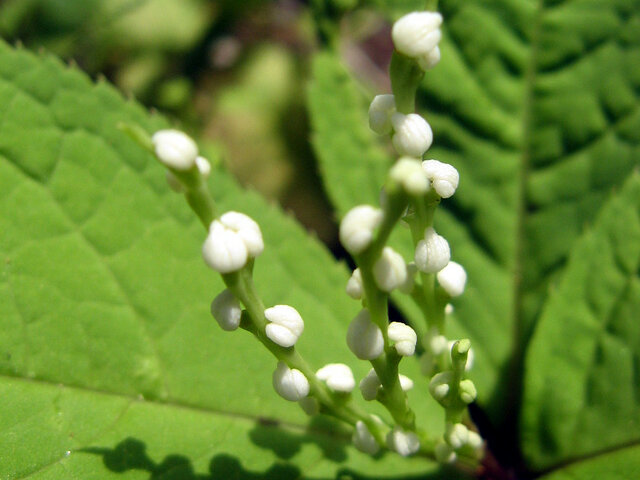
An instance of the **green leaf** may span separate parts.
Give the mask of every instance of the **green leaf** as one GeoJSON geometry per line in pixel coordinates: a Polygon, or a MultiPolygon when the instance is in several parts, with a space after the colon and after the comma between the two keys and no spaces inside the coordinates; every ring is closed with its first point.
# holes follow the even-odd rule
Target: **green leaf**
{"type": "Polygon", "coordinates": [[[315,56],[312,63],[313,80],[308,90],[308,101],[313,131],[312,142],[318,157],[325,188],[336,208],[338,216],[342,217],[349,209],[358,204],[377,204],[382,183],[392,157],[385,153],[366,124],[367,120],[367,106],[364,93],[360,91],[337,56],[328,51],[315,56]]]}
{"type": "Polygon", "coordinates": [[[622,191],[607,204],[593,228],[574,246],[563,280],[551,295],[538,324],[527,355],[522,424],[523,448],[531,463],[540,468],[545,468],[563,459],[578,457],[613,448],[618,445],[640,442],[640,385],[638,381],[638,369],[640,365],[640,325],[637,320],[640,307],[640,175],[634,174],[622,191]]]}
{"type": "MultiPolygon", "coordinates": [[[[472,377],[478,387],[480,405],[488,417],[488,434],[504,440],[503,445],[518,445],[516,425],[522,387],[522,366],[529,341],[550,290],[562,276],[568,254],[612,190],[621,185],[640,160],[640,113],[638,97],[640,86],[640,38],[637,27],[640,18],[637,0],[587,0],[568,2],[442,0],[437,4],[444,17],[441,64],[427,73],[418,97],[418,109],[432,125],[435,143],[426,155],[454,165],[460,172],[460,186],[453,198],[444,201],[435,218],[436,229],[450,241],[453,259],[465,265],[469,277],[467,291],[455,304],[456,322],[451,329],[452,337],[470,337],[477,356],[472,377]]],[[[316,143],[318,158],[328,183],[339,174],[350,189],[358,182],[366,185],[378,166],[365,149],[355,155],[362,167],[357,171],[343,171],[338,155],[332,157],[316,143]]],[[[345,194],[330,196],[342,213],[352,207],[345,194]]],[[[506,461],[517,463],[517,453],[506,450],[497,453],[506,461]]],[[[417,310],[400,301],[408,315],[415,318],[417,310]]]]}
{"type": "Polygon", "coordinates": [[[605,453],[599,456],[592,458],[586,458],[578,463],[571,463],[548,475],[540,477],[540,480],[600,480],[604,479],[611,480],[627,480],[636,477],[640,468],[640,447],[629,447],[618,451],[605,453]]]}
{"type": "MultiPolygon", "coordinates": [[[[201,262],[200,251],[205,234],[181,196],[169,193],[161,165],[116,127],[120,122],[137,123],[150,132],[166,127],[166,121],[125,100],[105,82],[94,84],[79,71],[65,68],[58,60],[15,50],[0,42],[0,273],[0,429],[0,478],[117,478],[126,472],[126,478],[328,478],[347,471],[370,477],[418,475],[422,478],[449,478],[432,461],[387,455],[374,460],[353,450],[344,427],[326,420],[309,422],[299,408],[277,397],[270,384],[276,361],[246,332],[221,332],[209,314],[209,302],[223,287],[221,280],[201,262]]],[[[335,263],[329,252],[277,208],[267,205],[258,195],[242,191],[225,172],[216,169],[209,184],[222,210],[235,209],[253,216],[262,226],[267,249],[255,264],[256,283],[267,304],[295,304],[305,319],[305,333],[298,344],[303,355],[316,369],[328,362],[350,362],[358,379],[369,370],[365,362],[355,362],[345,343],[346,327],[359,307],[342,292],[348,276],[345,267],[335,263]]],[[[426,383],[417,378],[415,363],[402,364],[417,381],[411,397],[422,423],[437,434],[442,423],[441,412],[428,397],[426,383]]]]}

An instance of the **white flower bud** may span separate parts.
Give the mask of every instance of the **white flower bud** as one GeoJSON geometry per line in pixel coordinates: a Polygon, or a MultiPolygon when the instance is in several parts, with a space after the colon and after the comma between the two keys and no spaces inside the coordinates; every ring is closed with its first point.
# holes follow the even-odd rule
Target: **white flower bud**
{"type": "Polygon", "coordinates": [[[167,170],[165,176],[167,183],[172,191],[179,193],[184,193],[186,190],[186,188],[174,174],[171,170],[167,170]]]}
{"type": "Polygon", "coordinates": [[[410,356],[414,354],[417,340],[417,336],[414,330],[409,326],[400,322],[393,322],[389,324],[387,333],[390,342],[394,347],[399,355],[404,356],[410,356]]]}
{"type": "Polygon", "coordinates": [[[191,138],[181,131],[170,129],[157,131],[152,137],[152,141],[155,153],[159,160],[166,166],[178,170],[188,170],[194,166],[198,152],[197,146],[191,138]]]}
{"type": "Polygon", "coordinates": [[[459,183],[459,173],[453,166],[439,161],[431,159],[423,162],[422,165],[427,177],[440,197],[445,198],[451,197],[455,192],[459,183]]]}
{"type": "Polygon", "coordinates": [[[460,382],[459,387],[459,393],[461,400],[467,404],[472,403],[475,399],[477,395],[477,391],[475,386],[473,382],[469,379],[465,379],[460,382]]]}
{"type": "Polygon", "coordinates": [[[363,288],[361,272],[359,268],[356,268],[353,272],[347,283],[346,288],[346,293],[352,298],[357,300],[362,298],[363,292],[363,288]]]}
{"type": "Polygon", "coordinates": [[[430,336],[428,340],[428,345],[430,353],[434,355],[434,356],[438,356],[450,349],[449,342],[445,336],[435,333],[430,336]]]}
{"type": "Polygon", "coordinates": [[[308,396],[299,400],[298,403],[304,412],[309,416],[313,416],[319,413],[320,407],[318,400],[312,397],[308,396]]]}
{"type": "Polygon", "coordinates": [[[392,117],[392,124],[395,133],[392,138],[392,142],[399,155],[404,155],[417,158],[421,158],[431,145],[433,140],[433,134],[431,128],[425,119],[417,114],[410,114],[406,115],[399,113],[395,113],[392,117]]]}
{"type": "Polygon", "coordinates": [[[298,369],[291,369],[283,362],[279,362],[273,376],[273,387],[280,396],[289,401],[298,401],[307,396],[309,392],[310,386],[306,377],[298,369]]]}
{"type": "Polygon", "coordinates": [[[371,321],[369,311],[363,308],[349,325],[347,335],[347,343],[350,349],[359,359],[366,360],[371,360],[379,357],[382,353],[384,349],[384,339],[381,330],[376,324],[371,321]]]}
{"type": "Polygon", "coordinates": [[[380,258],[375,263],[373,267],[373,273],[376,283],[381,290],[385,292],[390,292],[403,284],[407,278],[407,269],[405,261],[400,254],[396,252],[390,247],[384,247],[380,258]]]}
{"type": "Polygon", "coordinates": [[[373,400],[376,398],[378,391],[381,386],[380,380],[376,373],[373,367],[366,376],[360,381],[359,386],[364,400],[369,401],[373,400]]]}
{"type": "Polygon", "coordinates": [[[413,291],[415,280],[415,276],[417,272],[417,265],[413,262],[409,262],[406,266],[407,277],[404,283],[397,288],[403,293],[409,294],[413,291]]]}
{"type": "Polygon", "coordinates": [[[446,291],[449,296],[454,297],[460,296],[464,291],[467,278],[466,272],[462,266],[456,262],[450,261],[442,270],[437,273],[437,280],[441,287],[446,291]]]}
{"type": "Polygon", "coordinates": [[[351,370],[347,365],[338,363],[336,364],[327,364],[316,372],[316,377],[325,382],[330,389],[337,392],[349,393],[355,388],[355,380],[351,370]]]}
{"type": "Polygon", "coordinates": [[[401,185],[402,187],[409,195],[418,196],[425,194],[430,188],[428,180],[419,160],[409,157],[402,157],[391,167],[389,174],[390,178],[395,182],[401,185]]]}
{"type": "Polygon", "coordinates": [[[249,257],[256,257],[261,254],[264,248],[263,240],[260,228],[256,222],[248,216],[238,212],[231,211],[224,214],[220,217],[220,222],[227,228],[235,232],[240,236],[246,247],[249,257]]]}
{"type": "MultiPolygon", "coordinates": [[[[375,370],[371,369],[367,375],[360,381],[359,386],[364,400],[370,401],[375,399],[380,388],[383,388],[375,370]]],[[[411,390],[414,386],[414,382],[407,376],[399,374],[399,381],[401,388],[404,392],[411,390]]]]}
{"type": "Polygon", "coordinates": [[[399,380],[401,388],[405,392],[410,390],[414,387],[414,383],[413,380],[406,376],[401,374],[399,374],[399,380]]]}
{"type": "Polygon", "coordinates": [[[205,158],[201,156],[197,156],[195,160],[196,165],[202,177],[207,178],[210,174],[211,170],[211,166],[209,161],[205,158]]]}
{"type": "Polygon", "coordinates": [[[469,431],[468,433],[467,444],[468,445],[473,449],[477,451],[482,449],[483,447],[483,440],[482,438],[477,432],[473,431],[469,431]]]}
{"type": "Polygon", "coordinates": [[[212,268],[222,274],[230,273],[239,270],[245,266],[248,258],[248,253],[247,248],[241,236],[236,232],[227,228],[218,220],[214,220],[210,226],[209,233],[203,245],[202,251],[205,262],[212,268]]]}
{"type": "Polygon", "coordinates": [[[436,444],[434,451],[434,455],[437,461],[442,464],[449,464],[455,462],[457,456],[452,447],[445,442],[441,441],[436,444]]]}
{"type": "Polygon", "coordinates": [[[448,444],[452,446],[456,451],[462,447],[467,444],[469,431],[465,425],[458,423],[452,425],[448,424],[446,429],[445,438],[448,444]]]}
{"type": "Polygon", "coordinates": [[[387,444],[388,448],[396,452],[402,456],[408,456],[418,451],[420,446],[419,440],[416,434],[412,432],[406,432],[397,426],[387,435],[387,444]]]}
{"type": "Polygon", "coordinates": [[[238,328],[240,324],[242,311],[240,304],[231,291],[226,289],[216,296],[211,305],[211,311],[212,315],[223,330],[228,331],[232,331],[238,328]]]}
{"type": "Polygon", "coordinates": [[[370,244],[373,238],[373,232],[379,225],[383,218],[383,211],[367,205],[360,205],[347,212],[340,225],[339,237],[342,244],[351,254],[358,254],[365,250],[370,244]]]}
{"type": "Polygon", "coordinates": [[[421,271],[427,273],[436,273],[444,268],[450,262],[450,248],[446,239],[436,233],[432,227],[428,227],[425,231],[424,235],[424,239],[419,241],[416,247],[414,258],[417,268],[421,271]]]}
{"type": "Polygon", "coordinates": [[[267,337],[275,343],[283,347],[289,347],[294,346],[304,329],[304,323],[302,318],[296,309],[287,305],[278,305],[268,308],[264,312],[264,316],[270,323],[266,325],[265,332],[267,337]]]}
{"type": "Polygon", "coordinates": [[[361,421],[357,421],[352,438],[355,448],[360,451],[371,455],[375,455],[379,451],[380,447],[374,437],[370,432],[365,424],[361,421]]]}
{"type": "MultiPolygon", "coordinates": [[[[473,348],[469,348],[467,352],[467,361],[465,365],[465,371],[470,371],[473,365],[475,356],[474,353],[473,348]]],[[[448,350],[451,351],[455,342],[455,340],[453,340],[448,342],[448,350]]]]}
{"type": "Polygon", "coordinates": [[[441,38],[441,32],[439,28],[442,23],[442,16],[436,12],[422,11],[424,12],[415,12],[405,15],[395,22],[392,28],[392,37],[395,49],[407,56],[415,58],[424,56],[436,47],[441,38]]]}
{"type": "Polygon", "coordinates": [[[390,94],[386,94],[382,95],[377,95],[373,100],[369,108],[369,123],[371,130],[380,135],[390,133],[392,128],[391,121],[391,117],[396,111],[394,96],[390,94]]]}
{"type": "Polygon", "coordinates": [[[444,309],[445,315],[452,315],[454,311],[454,307],[451,303],[447,303],[445,306],[445,311],[444,309]]]}
{"type": "Polygon", "coordinates": [[[440,50],[438,46],[436,46],[425,55],[418,57],[417,60],[419,65],[422,70],[429,70],[436,66],[439,62],[441,58],[441,54],[440,50]]]}
{"type": "Polygon", "coordinates": [[[433,376],[430,382],[429,387],[430,392],[434,398],[439,402],[442,402],[449,393],[450,388],[449,384],[452,380],[452,371],[447,371],[445,372],[441,372],[433,376]]]}

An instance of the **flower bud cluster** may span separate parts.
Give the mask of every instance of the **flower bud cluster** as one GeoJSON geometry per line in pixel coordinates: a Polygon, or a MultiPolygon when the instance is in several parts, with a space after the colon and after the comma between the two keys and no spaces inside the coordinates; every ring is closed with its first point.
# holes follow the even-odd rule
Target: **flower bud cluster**
{"type": "Polygon", "coordinates": [[[436,12],[426,12],[414,12],[401,17],[394,25],[392,29],[392,37],[394,45],[397,51],[416,60],[423,70],[431,68],[439,62],[440,58],[440,53],[438,44],[442,36],[440,29],[442,22],[442,16],[436,12]]]}
{"type": "MultiPolygon", "coordinates": [[[[371,455],[375,455],[380,450],[380,446],[363,421],[357,421],[354,432],[352,436],[352,440],[355,448],[364,453],[371,455]]],[[[377,420],[381,423],[383,422],[377,420]]]]}
{"type": "MultiPolygon", "coordinates": [[[[369,401],[375,400],[379,391],[383,388],[378,376],[374,369],[371,369],[367,375],[359,382],[359,387],[364,400],[369,401]]],[[[407,376],[400,374],[399,379],[401,389],[406,392],[412,389],[415,383],[407,376]]]]}
{"type": "Polygon", "coordinates": [[[262,236],[260,229],[256,222],[246,215],[234,211],[223,214],[219,219],[213,221],[209,228],[209,233],[202,249],[204,260],[209,266],[220,273],[225,274],[237,271],[245,266],[249,258],[254,258],[261,254],[264,248],[262,236]]]}
{"type": "Polygon", "coordinates": [[[387,435],[387,445],[389,449],[396,452],[402,456],[408,456],[418,451],[420,447],[420,442],[418,437],[415,433],[406,431],[397,426],[387,435]]]}
{"type": "Polygon", "coordinates": [[[424,238],[418,242],[415,251],[414,260],[419,271],[426,273],[437,273],[448,265],[450,258],[450,248],[446,239],[436,233],[432,227],[428,227],[424,233],[424,238]]]}
{"type": "Polygon", "coordinates": [[[350,393],[355,387],[355,380],[352,371],[347,365],[340,363],[331,363],[333,364],[328,364],[321,368],[316,373],[316,377],[320,380],[324,381],[329,389],[335,392],[350,393]]]}
{"type": "Polygon", "coordinates": [[[349,253],[356,255],[364,251],[372,242],[375,229],[379,226],[383,218],[383,212],[380,210],[368,205],[362,205],[352,208],[344,217],[340,225],[339,235],[341,243],[349,253]]]}
{"type": "Polygon", "coordinates": [[[356,357],[363,360],[372,360],[379,357],[384,350],[384,339],[380,328],[372,321],[368,310],[362,309],[349,325],[347,333],[347,344],[356,357]]]}
{"type": "Polygon", "coordinates": [[[169,186],[172,190],[178,193],[182,193],[186,191],[185,185],[181,182],[173,171],[183,172],[189,170],[195,166],[203,178],[207,178],[210,174],[211,170],[211,165],[207,159],[198,155],[198,149],[195,143],[191,138],[181,131],[170,129],[157,131],[153,136],[151,140],[156,157],[169,169],[166,174],[166,179],[169,186]]]}
{"type": "Polygon", "coordinates": [[[287,305],[278,305],[268,308],[264,311],[264,315],[268,323],[265,329],[266,336],[275,343],[283,347],[293,347],[304,330],[304,323],[302,318],[296,309],[287,305]]]}
{"type": "Polygon", "coordinates": [[[464,424],[458,423],[448,423],[446,429],[443,440],[436,445],[435,452],[436,460],[442,463],[452,463],[457,459],[458,453],[466,451],[475,457],[480,457],[483,447],[483,440],[476,432],[468,429],[464,424]]]}
{"type": "Polygon", "coordinates": [[[296,369],[291,369],[283,362],[279,362],[273,376],[273,387],[280,396],[289,401],[299,401],[308,395],[310,388],[309,382],[302,372],[296,369]]]}

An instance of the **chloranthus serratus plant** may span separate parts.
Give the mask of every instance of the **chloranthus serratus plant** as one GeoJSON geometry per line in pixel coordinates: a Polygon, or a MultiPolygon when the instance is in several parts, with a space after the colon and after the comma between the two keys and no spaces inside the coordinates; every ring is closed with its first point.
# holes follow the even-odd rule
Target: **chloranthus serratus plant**
{"type": "Polygon", "coordinates": [[[314,55],[306,97],[313,145],[325,190],[336,209],[339,242],[345,258],[338,261],[322,243],[281,210],[238,184],[190,135],[121,95],[103,79],[96,82],[51,57],[0,43],[0,250],[4,259],[0,285],[0,478],[308,479],[634,479],[640,471],[640,278],[640,180],[639,176],[640,5],[637,1],[471,2],[428,2],[428,11],[373,0],[360,7],[378,6],[389,18],[388,92],[376,92],[364,102],[363,87],[340,59],[340,17],[359,2],[310,2],[322,45],[314,55]]]}

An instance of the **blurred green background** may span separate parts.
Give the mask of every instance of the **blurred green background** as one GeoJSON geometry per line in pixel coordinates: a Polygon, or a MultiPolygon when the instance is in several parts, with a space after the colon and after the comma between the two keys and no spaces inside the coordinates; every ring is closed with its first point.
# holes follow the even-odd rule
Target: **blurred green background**
{"type": "Polygon", "coordinates": [[[266,197],[280,203],[331,247],[336,248],[336,224],[320,183],[310,141],[309,123],[305,109],[304,94],[309,75],[311,54],[322,46],[324,29],[333,29],[332,38],[340,38],[341,51],[347,65],[371,92],[389,91],[387,65],[392,50],[388,22],[365,2],[342,0],[304,2],[299,0],[5,0],[0,3],[0,35],[12,43],[20,42],[32,50],[42,49],[78,66],[94,78],[104,75],[124,93],[133,96],[151,109],[157,109],[172,118],[176,126],[187,131],[198,139],[205,154],[215,161],[222,161],[244,186],[258,190],[266,197]]]}

